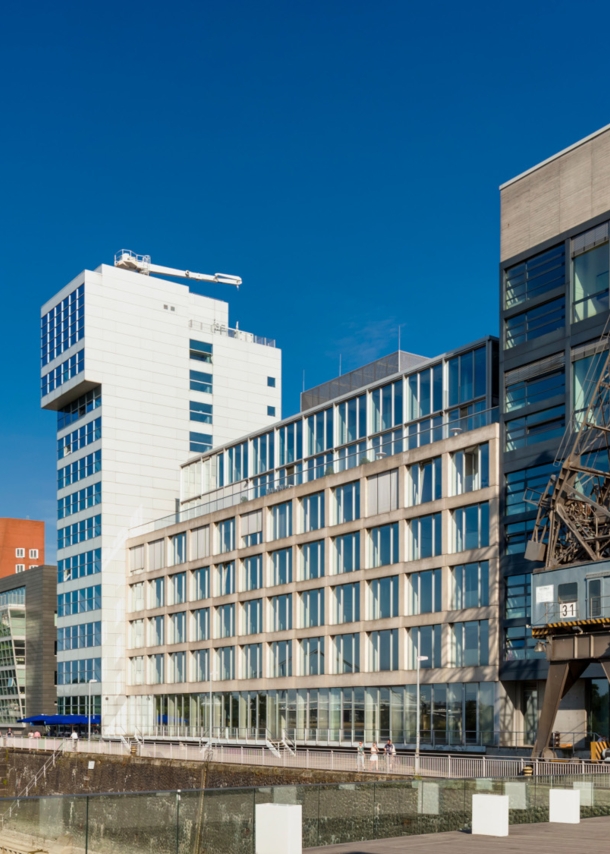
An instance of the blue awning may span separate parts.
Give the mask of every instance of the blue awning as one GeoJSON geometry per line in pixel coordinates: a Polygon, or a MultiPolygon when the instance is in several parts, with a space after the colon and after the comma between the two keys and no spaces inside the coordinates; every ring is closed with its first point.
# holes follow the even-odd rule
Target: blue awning
{"type": "Polygon", "coordinates": [[[101,715],[91,715],[90,718],[86,715],[35,715],[19,720],[18,723],[28,723],[34,725],[87,725],[90,719],[91,724],[96,725],[101,724],[101,715]]]}

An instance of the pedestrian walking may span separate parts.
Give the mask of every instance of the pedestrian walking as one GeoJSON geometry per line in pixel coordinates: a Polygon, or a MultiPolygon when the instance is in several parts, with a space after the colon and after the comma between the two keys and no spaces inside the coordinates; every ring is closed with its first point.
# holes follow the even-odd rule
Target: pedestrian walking
{"type": "Polygon", "coordinates": [[[77,751],[78,747],[78,738],[79,738],[78,734],[76,730],[73,730],[71,734],[72,745],[73,747],[73,751],[77,751]]]}
{"type": "Polygon", "coordinates": [[[360,741],[357,748],[357,770],[365,771],[365,752],[362,740],[360,741]]]}
{"type": "Polygon", "coordinates": [[[370,764],[371,770],[377,770],[378,766],[378,756],[379,750],[376,742],[373,742],[370,749],[370,764]]]}
{"type": "Polygon", "coordinates": [[[394,759],[396,753],[395,747],[389,737],[384,749],[386,764],[386,772],[390,773],[393,769],[394,759]]]}

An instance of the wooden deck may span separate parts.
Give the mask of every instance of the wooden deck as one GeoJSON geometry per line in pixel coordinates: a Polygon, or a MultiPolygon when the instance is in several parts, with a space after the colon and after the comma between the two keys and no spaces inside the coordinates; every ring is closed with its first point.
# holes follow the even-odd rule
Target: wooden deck
{"type": "Polygon", "coordinates": [[[579,825],[541,823],[537,824],[511,825],[508,837],[498,838],[471,835],[467,833],[457,832],[411,836],[374,841],[352,843],[304,849],[309,854],[378,854],[466,854],[502,854],[510,852],[534,852],[538,854],[583,854],[583,852],[606,851],[610,849],[610,817],[599,817],[582,820],[579,825]]]}

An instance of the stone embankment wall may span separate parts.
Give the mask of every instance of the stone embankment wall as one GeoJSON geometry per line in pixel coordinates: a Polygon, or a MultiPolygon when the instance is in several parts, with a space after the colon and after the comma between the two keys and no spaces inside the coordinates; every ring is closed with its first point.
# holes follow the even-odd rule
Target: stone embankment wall
{"type": "MultiPolygon", "coordinates": [[[[379,780],[394,779],[383,774],[353,773],[280,768],[207,762],[188,762],[140,757],[118,757],[94,755],[80,752],[64,754],[57,758],[55,767],[51,767],[30,794],[34,796],[46,795],[185,790],[324,783],[369,782],[379,780]],[[93,768],[89,768],[90,761],[95,763],[93,768]]],[[[0,797],[13,797],[23,789],[49,758],[49,753],[34,750],[30,751],[0,749],[0,797]]]]}

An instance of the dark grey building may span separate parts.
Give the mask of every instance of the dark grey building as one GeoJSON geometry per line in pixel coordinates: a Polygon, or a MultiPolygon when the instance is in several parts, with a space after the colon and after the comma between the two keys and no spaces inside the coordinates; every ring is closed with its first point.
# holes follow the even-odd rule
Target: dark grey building
{"type": "Polygon", "coordinates": [[[0,578],[0,727],[14,726],[19,718],[39,713],[55,714],[56,708],[56,630],[55,626],[57,571],[56,566],[39,566],[11,576],[0,578]]]}
{"type": "MultiPolygon", "coordinates": [[[[503,615],[504,640],[500,676],[508,695],[504,727],[525,733],[527,743],[533,740],[547,672],[545,653],[537,653],[530,629],[532,564],[524,559],[525,546],[533,528],[537,508],[523,499],[527,489],[543,491],[563,452],[561,445],[567,423],[587,404],[588,379],[595,379],[600,357],[593,349],[608,319],[609,298],[608,294],[610,202],[610,125],[501,186],[501,354],[500,359],[502,444],[501,465],[503,532],[501,551],[501,570],[504,584],[503,615]]],[[[591,709],[600,707],[603,720],[598,731],[609,730],[608,681],[591,668],[570,692],[556,727],[564,732],[591,728],[591,709]]]]}

